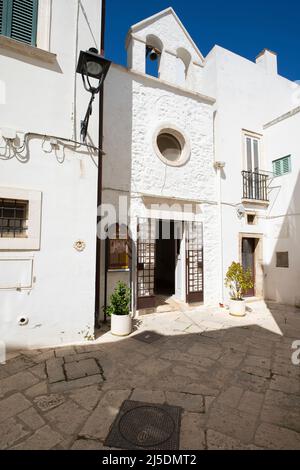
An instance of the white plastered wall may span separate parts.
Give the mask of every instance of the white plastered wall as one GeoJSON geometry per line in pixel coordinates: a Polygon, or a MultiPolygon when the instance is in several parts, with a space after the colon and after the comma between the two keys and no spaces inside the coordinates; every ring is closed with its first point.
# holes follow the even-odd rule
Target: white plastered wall
{"type": "MultiPolygon", "coordinates": [[[[38,52],[25,44],[18,48],[0,44],[0,79],[5,85],[5,98],[0,105],[1,120],[0,131],[4,127],[17,131],[22,142],[26,133],[39,133],[43,136],[29,135],[27,148],[22,158],[1,158],[0,187],[17,192],[21,191],[24,198],[35,192],[41,195],[39,230],[39,243],[34,247],[19,247],[18,251],[0,249],[0,266],[11,261],[10,278],[11,282],[5,286],[5,276],[1,275],[0,298],[0,338],[8,348],[23,348],[83,341],[94,332],[97,175],[98,158],[96,153],[72,144],[65,146],[61,140],[56,149],[51,147],[49,139],[42,135],[53,135],[68,139],[79,139],[80,121],[86,112],[89,96],[83,89],[81,77],[74,74],[79,52],[95,46],[99,47],[101,22],[101,0],[70,1],[42,0],[39,14],[38,37],[38,52]],[[20,316],[28,318],[28,323],[21,327],[18,322],[20,316]],[[77,251],[75,244],[83,241],[83,251],[77,251]],[[28,286],[27,278],[33,281],[28,286]]],[[[90,142],[97,146],[98,118],[95,110],[89,125],[90,142]]],[[[6,142],[1,138],[1,148],[6,142]]],[[[94,111],[99,104],[95,100],[94,111]]]]}

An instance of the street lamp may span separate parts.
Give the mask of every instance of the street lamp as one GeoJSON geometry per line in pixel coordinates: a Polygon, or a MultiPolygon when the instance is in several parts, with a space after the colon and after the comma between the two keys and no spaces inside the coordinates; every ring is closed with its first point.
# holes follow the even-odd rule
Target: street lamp
{"type": "Polygon", "coordinates": [[[111,63],[110,61],[100,56],[96,48],[91,48],[87,51],[81,51],[80,54],[76,72],[81,74],[85,90],[91,93],[91,97],[86,114],[84,119],[81,123],[81,133],[82,141],[85,142],[87,134],[89,122],[89,119],[92,113],[92,105],[95,97],[99,92],[110,67],[111,63]],[[90,78],[97,80],[96,86],[92,86],[90,78]]]}

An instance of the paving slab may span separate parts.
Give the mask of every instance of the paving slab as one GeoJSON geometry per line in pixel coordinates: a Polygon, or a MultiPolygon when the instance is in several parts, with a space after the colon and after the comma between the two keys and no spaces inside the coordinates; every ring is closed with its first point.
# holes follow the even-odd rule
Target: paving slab
{"type": "Polygon", "coordinates": [[[73,380],[95,375],[100,374],[101,371],[95,359],[91,358],[90,359],[86,359],[68,363],[66,363],[64,367],[66,372],[67,380],[73,380]]]}
{"type": "Polygon", "coordinates": [[[204,399],[202,395],[192,394],[177,392],[168,391],[165,393],[166,397],[166,402],[170,405],[177,406],[182,408],[187,411],[191,412],[200,413],[204,413],[205,408],[204,407],[204,399]]]}
{"type": "Polygon", "coordinates": [[[78,406],[77,404],[70,400],[53,409],[45,414],[45,419],[49,421],[52,424],[63,434],[73,435],[83,424],[88,416],[88,411],[78,406]]]}
{"type": "Polygon", "coordinates": [[[111,426],[122,404],[131,394],[131,390],[115,390],[106,392],[106,393],[100,401],[96,408],[91,414],[80,432],[78,433],[79,437],[97,439],[104,441],[107,436],[111,426]]]}
{"type": "Polygon", "coordinates": [[[10,418],[0,424],[0,449],[3,450],[11,447],[18,441],[25,437],[30,433],[23,427],[25,426],[18,422],[14,418],[10,418]]]}
{"type": "Polygon", "coordinates": [[[62,358],[58,357],[60,358],[55,357],[55,358],[48,359],[46,362],[46,370],[49,383],[53,383],[62,381],[66,380],[63,367],[64,362],[62,358]]]}
{"type": "Polygon", "coordinates": [[[123,402],[129,400],[178,406],[183,409],[180,440],[181,449],[299,449],[300,423],[300,366],[293,365],[291,359],[293,338],[300,339],[300,313],[291,307],[252,301],[244,319],[233,319],[225,309],[200,307],[183,311],[145,315],[139,319],[138,332],[154,331],[164,336],[153,344],[142,343],[132,338],[115,338],[105,327],[95,342],[58,348],[26,351],[9,356],[5,365],[0,367],[0,449],[105,449],[104,442],[123,402]]]}
{"type": "Polygon", "coordinates": [[[38,383],[39,379],[34,375],[27,371],[23,371],[25,372],[20,372],[10,376],[4,379],[0,380],[0,397],[4,396],[8,393],[14,391],[20,391],[25,390],[38,383]]]}
{"type": "Polygon", "coordinates": [[[209,428],[227,435],[240,440],[244,443],[249,443],[253,440],[256,427],[256,417],[249,413],[246,413],[236,409],[217,405],[213,405],[211,409],[207,425],[209,428]]]}
{"type": "Polygon", "coordinates": [[[202,424],[201,417],[198,413],[184,412],[182,418],[181,424],[180,441],[180,450],[203,450],[206,448],[205,435],[204,429],[202,428],[202,424]]]}
{"type": "Polygon", "coordinates": [[[300,450],[300,435],[294,431],[285,428],[270,424],[262,423],[259,427],[256,433],[255,438],[255,443],[260,446],[270,449],[275,450],[300,450]]]}
{"type": "Polygon", "coordinates": [[[99,374],[95,375],[93,375],[68,381],[63,381],[54,383],[49,385],[49,390],[54,393],[62,393],[66,392],[71,391],[77,388],[81,388],[89,386],[95,384],[100,384],[104,381],[103,377],[99,374]]]}
{"type": "Polygon", "coordinates": [[[138,388],[134,389],[131,396],[130,395],[130,400],[135,401],[150,403],[158,404],[162,404],[166,402],[166,395],[163,391],[151,390],[146,390],[138,388]]]}
{"type": "Polygon", "coordinates": [[[35,431],[36,430],[42,427],[45,423],[44,419],[39,414],[34,407],[31,407],[19,414],[18,417],[26,426],[35,431]]]}
{"type": "Polygon", "coordinates": [[[47,425],[37,431],[27,439],[21,443],[11,448],[14,450],[50,450],[62,441],[62,436],[52,429],[47,425]]]}
{"type": "Polygon", "coordinates": [[[237,439],[235,439],[227,435],[209,429],[207,432],[207,449],[210,450],[260,450],[262,449],[252,444],[246,444],[237,439]]]}
{"type": "Polygon", "coordinates": [[[0,403],[0,423],[8,418],[15,416],[26,409],[32,406],[31,405],[30,401],[25,398],[21,393],[16,393],[1,400],[0,403]]]}

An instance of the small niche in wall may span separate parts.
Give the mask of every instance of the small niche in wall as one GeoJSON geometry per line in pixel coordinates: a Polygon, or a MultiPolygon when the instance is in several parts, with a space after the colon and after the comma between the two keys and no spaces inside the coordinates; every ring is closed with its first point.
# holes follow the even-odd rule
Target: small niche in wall
{"type": "Polygon", "coordinates": [[[276,267],[283,268],[289,268],[289,253],[287,252],[276,252],[276,267]]]}
{"type": "Polygon", "coordinates": [[[255,214],[253,213],[247,213],[246,216],[247,224],[250,225],[255,225],[257,223],[257,219],[255,214]]]}

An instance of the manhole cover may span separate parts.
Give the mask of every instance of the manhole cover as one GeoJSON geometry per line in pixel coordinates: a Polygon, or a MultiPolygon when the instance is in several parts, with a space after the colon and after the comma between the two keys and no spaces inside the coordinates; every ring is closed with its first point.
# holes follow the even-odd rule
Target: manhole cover
{"type": "Polygon", "coordinates": [[[146,331],[139,334],[133,336],[134,339],[147,343],[152,343],[162,338],[162,335],[152,331],[146,331]]]}
{"type": "Polygon", "coordinates": [[[159,405],[126,400],[123,404],[104,445],[112,447],[118,447],[124,449],[149,449],[172,450],[178,450],[179,446],[179,436],[181,408],[165,405],[159,405]]]}

